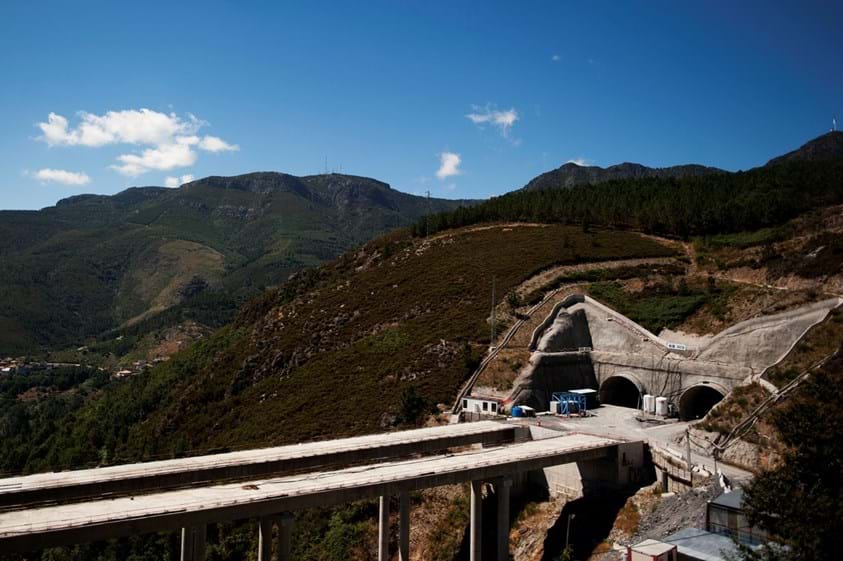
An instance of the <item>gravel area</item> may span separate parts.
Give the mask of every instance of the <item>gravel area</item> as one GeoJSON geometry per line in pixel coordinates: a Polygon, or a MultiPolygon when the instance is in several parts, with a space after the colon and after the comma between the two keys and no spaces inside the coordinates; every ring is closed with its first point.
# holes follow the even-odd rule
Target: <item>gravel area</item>
{"type": "Polygon", "coordinates": [[[690,527],[703,529],[705,525],[706,505],[708,501],[713,499],[720,495],[722,491],[717,483],[713,482],[709,486],[697,488],[680,495],[669,496],[656,499],[649,512],[642,512],[637,534],[632,538],[631,543],[637,543],[649,538],[656,539],[661,539],[681,529],[690,527]]]}

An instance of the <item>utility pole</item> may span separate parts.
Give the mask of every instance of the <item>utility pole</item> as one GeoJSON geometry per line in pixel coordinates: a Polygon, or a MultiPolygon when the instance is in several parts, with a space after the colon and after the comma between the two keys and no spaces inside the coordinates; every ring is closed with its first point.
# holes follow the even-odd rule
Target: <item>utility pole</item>
{"type": "Polygon", "coordinates": [[[568,515],[567,524],[566,535],[565,546],[565,550],[567,550],[569,546],[569,541],[571,522],[574,517],[575,519],[575,514],[570,514],[568,515]]]}
{"type": "Polygon", "coordinates": [[[686,427],[686,458],[689,474],[689,479],[691,487],[693,487],[693,473],[691,459],[691,447],[689,427],[686,427]]]}

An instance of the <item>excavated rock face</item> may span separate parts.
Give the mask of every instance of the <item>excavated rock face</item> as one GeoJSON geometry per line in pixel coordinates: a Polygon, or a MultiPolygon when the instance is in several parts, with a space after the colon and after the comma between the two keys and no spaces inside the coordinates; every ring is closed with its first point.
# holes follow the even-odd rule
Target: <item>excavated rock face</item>
{"type": "Polygon", "coordinates": [[[553,393],[578,388],[597,388],[597,383],[592,362],[587,353],[534,353],[530,360],[530,364],[525,367],[515,383],[515,389],[511,397],[513,403],[528,405],[541,410],[546,410],[553,393]]]}
{"type": "Polygon", "coordinates": [[[584,310],[577,310],[572,313],[562,310],[556,317],[551,325],[540,339],[538,345],[537,350],[541,352],[557,352],[577,350],[583,347],[593,347],[587,319],[584,310]]]}

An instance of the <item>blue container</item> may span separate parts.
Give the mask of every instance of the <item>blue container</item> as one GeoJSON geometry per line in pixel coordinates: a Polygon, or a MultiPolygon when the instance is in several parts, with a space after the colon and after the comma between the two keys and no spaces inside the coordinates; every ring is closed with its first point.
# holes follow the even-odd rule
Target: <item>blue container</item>
{"type": "Polygon", "coordinates": [[[525,417],[523,409],[519,406],[513,406],[511,410],[511,416],[514,417],[525,417]]]}

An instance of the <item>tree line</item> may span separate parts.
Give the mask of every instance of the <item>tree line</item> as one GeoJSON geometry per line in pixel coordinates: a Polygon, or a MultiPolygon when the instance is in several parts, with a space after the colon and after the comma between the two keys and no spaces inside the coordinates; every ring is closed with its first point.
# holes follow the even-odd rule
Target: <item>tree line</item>
{"type": "Polygon", "coordinates": [[[592,226],[629,229],[678,238],[753,230],[782,223],[807,210],[843,202],[843,160],[792,162],[740,172],[681,178],[656,178],[617,180],[601,184],[528,191],[518,190],[486,201],[477,205],[431,215],[416,222],[412,227],[412,235],[419,236],[478,223],[502,221],[579,224],[586,230],[592,226]]]}

